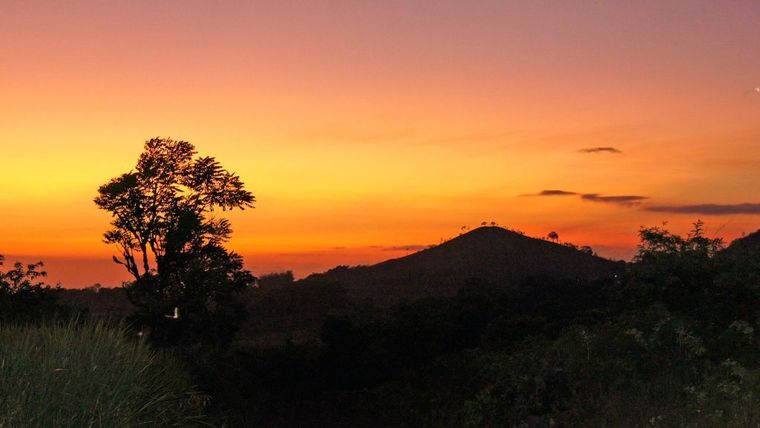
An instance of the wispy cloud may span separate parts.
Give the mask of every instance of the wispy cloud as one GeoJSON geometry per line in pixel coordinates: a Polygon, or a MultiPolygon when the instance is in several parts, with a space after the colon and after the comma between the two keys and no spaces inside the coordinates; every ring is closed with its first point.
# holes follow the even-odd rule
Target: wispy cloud
{"type": "Polygon", "coordinates": [[[585,201],[612,204],[628,207],[640,204],[640,203],[649,198],[645,196],[635,195],[603,195],[596,193],[581,193],[563,190],[552,189],[550,190],[543,190],[537,193],[520,195],[520,196],[543,197],[570,196],[576,196],[585,201]]]}
{"type": "Polygon", "coordinates": [[[747,214],[760,214],[760,203],[741,203],[739,204],[706,204],[684,205],[670,205],[648,206],[644,210],[655,212],[660,212],[680,214],[724,215],[747,214]]]}
{"type": "Polygon", "coordinates": [[[595,193],[581,195],[581,199],[592,202],[614,204],[624,206],[633,206],[639,204],[649,198],[645,196],[635,195],[616,195],[606,196],[595,193]]]}
{"type": "Polygon", "coordinates": [[[593,154],[604,153],[621,154],[623,152],[614,147],[608,147],[601,146],[597,147],[584,148],[577,151],[581,153],[593,154]]]}
{"type": "Polygon", "coordinates": [[[519,196],[565,196],[578,195],[578,193],[570,191],[559,190],[553,189],[555,190],[543,190],[540,192],[532,194],[524,194],[519,196]]]}
{"type": "Polygon", "coordinates": [[[389,246],[381,248],[384,251],[418,251],[426,249],[430,247],[430,245],[412,244],[408,245],[389,246]]]}

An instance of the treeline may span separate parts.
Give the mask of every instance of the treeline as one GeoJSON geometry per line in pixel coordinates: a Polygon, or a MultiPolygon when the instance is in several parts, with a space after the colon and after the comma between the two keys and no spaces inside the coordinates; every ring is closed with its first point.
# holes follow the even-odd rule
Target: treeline
{"type": "MultiPolygon", "coordinates": [[[[219,406],[217,410],[242,426],[252,422],[262,426],[755,426],[760,422],[760,354],[757,344],[760,315],[760,251],[739,246],[722,251],[722,241],[704,237],[699,222],[692,234],[684,238],[658,228],[642,229],[640,251],[624,275],[590,283],[534,278],[516,291],[475,280],[463,285],[455,297],[412,301],[385,308],[365,302],[346,302],[337,284],[322,294],[322,320],[317,337],[297,336],[303,340],[264,344],[239,343],[233,350],[203,366],[200,378],[219,406]],[[334,308],[324,304],[331,294],[336,299],[334,308]]],[[[315,292],[284,285],[267,295],[278,295],[282,310],[296,309],[299,295],[315,292]]]]}
{"type": "MultiPolygon", "coordinates": [[[[341,285],[306,286],[296,283],[286,274],[265,279],[259,288],[248,291],[248,321],[229,347],[207,347],[201,343],[181,344],[168,348],[210,400],[205,409],[210,422],[222,426],[646,426],[757,426],[760,421],[760,351],[757,332],[760,327],[760,252],[755,246],[736,244],[724,250],[721,240],[705,238],[699,225],[685,238],[658,228],[642,229],[639,254],[622,275],[589,282],[536,278],[509,289],[475,278],[464,283],[455,296],[403,302],[390,306],[379,306],[368,300],[350,300],[341,285]]],[[[78,312],[55,302],[56,291],[40,282],[39,266],[15,266],[1,275],[5,322],[15,313],[24,321],[25,308],[36,307],[35,316],[64,318],[78,312]]]]}

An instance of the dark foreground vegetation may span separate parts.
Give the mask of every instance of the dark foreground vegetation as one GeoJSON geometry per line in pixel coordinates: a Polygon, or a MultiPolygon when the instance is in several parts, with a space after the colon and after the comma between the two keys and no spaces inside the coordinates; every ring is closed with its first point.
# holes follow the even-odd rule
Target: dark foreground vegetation
{"type": "MultiPolygon", "coordinates": [[[[641,230],[642,246],[639,255],[623,275],[589,282],[558,281],[547,278],[526,281],[518,290],[476,280],[464,285],[454,297],[430,298],[380,308],[366,302],[345,302],[338,284],[332,290],[335,306],[324,305],[324,317],[316,338],[302,333],[277,344],[249,344],[243,341],[200,373],[210,394],[226,405],[218,408],[240,424],[252,421],[263,426],[728,426],[754,427],[760,425],[760,356],[757,333],[760,304],[760,251],[735,247],[722,253],[720,241],[705,238],[699,229],[686,239],[659,229],[641,230]]],[[[261,290],[260,294],[278,295],[281,309],[295,319],[313,303],[296,303],[299,295],[316,296],[294,284],[289,289],[261,290]]],[[[265,311],[252,317],[267,317],[265,311]]]]}
{"type": "MultiPolygon", "coordinates": [[[[507,288],[473,276],[453,295],[379,304],[369,298],[353,299],[340,284],[316,285],[292,281],[288,276],[262,278],[261,285],[247,293],[249,318],[231,345],[225,348],[196,345],[169,347],[175,361],[181,361],[195,384],[210,399],[202,411],[215,426],[294,426],[654,426],[757,427],[760,421],[760,349],[757,344],[760,315],[760,250],[749,243],[755,236],[722,250],[722,242],[704,237],[699,227],[685,239],[656,228],[642,230],[640,254],[619,275],[585,281],[535,278],[507,288]]],[[[86,305],[91,317],[105,315],[98,308],[125,298],[115,290],[63,291],[64,300],[80,311],[86,305]]]]}
{"type": "Polygon", "coordinates": [[[88,427],[187,426],[204,424],[208,418],[204,414],[209,398],[195,390],[192,379],[169,356],[152,352],[147,344],[132,339],[121,329],[97,323],[71,321],[64,323],[35,326],[0,326],[0,427],[88,427]]]}
{"type": "Polygon", "coordinates": [[[115,259],[135,278],[121,289],[66,291],[46,286],[39,265],[16,265],[0,275],[0,426],[116,426],[405,427],[524,427],[579,426],[760,427],[760,235],[752,235],[724,249],[722,241],[704,236],[700,222],[686,238],[659,228],[641,229],[639,253],[632,263],[613,262],[594,256],[591,250],[534,239],[496,227],[485,227],[420,253],[368,267],[341,268],[297,282],[287,273],[260,278],[256,287],[240,256],[223,247],[232,230],[228,222],[214,215],[214,210],[244,208],[254,201],[237,177],[223,170],[213,158],[197,158],[189,142],[150,139],[134,170],[100,187],[97,205],[113,214],[113,227],[104,237],[120,251],[115,259]]]}

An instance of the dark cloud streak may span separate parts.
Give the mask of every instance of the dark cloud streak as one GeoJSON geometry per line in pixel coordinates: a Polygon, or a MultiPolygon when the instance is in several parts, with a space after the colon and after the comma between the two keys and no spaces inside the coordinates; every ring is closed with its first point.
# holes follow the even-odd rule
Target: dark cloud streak
{"type": "Polygon", "coordinates": [[[595,147],[585,148],[577,151],[581,153],[593,154],[604,153],[621,154],[623,152],[613,147],[595,147]]]}
{"type": "Polygon", "coordinates": [[[596,193],[587,193],[583,194],[575,192],[562,190],[553,189],[551,190],[543,190],[538,193],[530,194],[524,194],[519,196],[544,197],[569,196],[578,196],[585,201],[618,205],[628,207],[640,204],[640,203],[650,198],[645,196],[635,195],[611,195],[607,196],[596,193]]]}
{"type": "Polygon", "coordinates": [[[555,189],[551,190],[542,190],[541,192],[533,194],[525,194],[519,196],[565,196],[578,195],[578,193],[570,191],[558,190],[555,189]]]}
{"type": "Polygon", "coordinates": [[[680,214],[724,215],[749,214],[760,214],[760,203],[742,203],[738,204],[705,204],[683,205],[670,205],[650,206],[645,208],[646,211],[680,214]]]}
{"type": "Polygon", "coordinates": [[[639,204],[648,198],[648,197],[637,195],[618,195],[606,196],[594,193],[586,194],[581,195],[581,199],[592,202],[614,204],[624,206],[631,206],[639,204]]]}

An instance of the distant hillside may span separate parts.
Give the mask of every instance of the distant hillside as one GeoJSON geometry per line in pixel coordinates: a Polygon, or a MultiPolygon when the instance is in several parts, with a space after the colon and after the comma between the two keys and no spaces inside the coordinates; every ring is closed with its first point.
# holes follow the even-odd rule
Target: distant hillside
{"type": "MultiPolygon", "coordinates": [[[[560,280],[581,280],[606,277],[623,268],[624,262],[615,262],[588,254],[567,246],[529,237],[497,227],[482,227],[434,247],[397,259],[393,259],[371,266],[339,267],[323,273],[312,275],[291,285],[256,288],[249,291],[251,316],[243,329],[241,337],[263,340],[286,331],[290,334],[318,328],[325,314],[345,306],[351,299],[371,298],[379,302],[387,302],[428,297],[444,297],[453,295],[462,287],[474,282],[486,283],[503,288],[516,288],[529,278],[560,280]],[[337,284],[343,287],[325,286],[337,284]]],[[[134,309],[122,289],[103,289],[98,292],[91,290],[63,290],[61,302],[87,311],[95,317],[117,319],[128,316],[134,309]]]]}
{"type": "Polygon", "coordinates": [[[501,287],[509,288],[517,286],[528,278],[549,277],[555,279],[581,280],[609,276],[622,266],[622,262],[615,262],[585,253],[567,246],[529,237],[498,227],[481,227],[444,243],[408,256],[390,260],[371,266],[341,267],[319,274],[312,275],[299,282],[305,285],[335,283],[343,284],[352,297],[374,297],[409,298],[450,295],[466,283],[477,280],[501,287]]]}
{"type": "Polygon", "coordinates": [[[738,239],[731,242],[731,243],[727,248],[728,251],[735,251],[740,249],[749,250],[760,250],[760,230],[738,239]]]}

